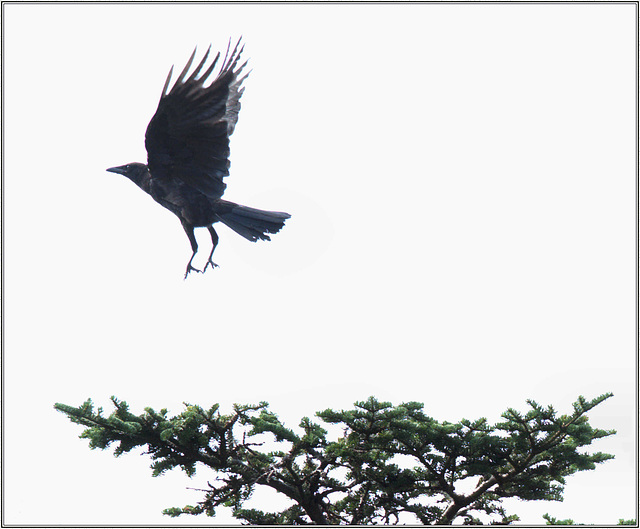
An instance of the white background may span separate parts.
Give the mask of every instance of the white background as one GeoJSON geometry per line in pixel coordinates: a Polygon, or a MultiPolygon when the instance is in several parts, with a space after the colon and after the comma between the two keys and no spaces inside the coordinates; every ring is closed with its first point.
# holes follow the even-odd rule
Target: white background
{"type": "MultiPolygon", "coordinates": [[[[616,396],[590,413],[593,426],[619,431],[616,436],[597,442],[592,450],[614,453],[616,460],[568,479],[564,503],[508,503],[525,523],[543,523],[542,513],[597,525],[635,516],[635,281],[635,9],[633,5],[111,5],[4,5],[4,331],[4,522],[12,524],[201,524],[230,521],[229,516],[167,519],[160,510],[198,501],[202,495],[185,487],[204,487],[212,475],[203,469],[191,480],[177,471],[152,480],[146,457],[89,451],[78,427],[52,408],[55,401],[79,406],[88,396],[110,413],[109,395],[126,400],[137,414],[147,405],[180,413],[183,401],[202,405],[267,402],[289,426],[327,406],[342,409],[373,394],[381,400],[425,402],[426,413],[442,421],[485,416],[495,422],[507,407],[525,410],[527,397],[568,412],[579,393],[591,398],[611,390],[616,396]],[[239,122],[231,142],[231,173],[225,198],[255,207],[288,211],[293,217],[271,243],[249,243],[223,226],[215,259],[221,268],[182,280],[191,249],[178,220],[122,176],[104,172],[107,167],[146,159],[143,136],[172,63],[179,71],[195,47],[220,49],[242,34],[253,71],[247,80],[239,122]]],[[[209,252],[209,233],[197,231],[202,250],[197,265],[209,252]]]]}

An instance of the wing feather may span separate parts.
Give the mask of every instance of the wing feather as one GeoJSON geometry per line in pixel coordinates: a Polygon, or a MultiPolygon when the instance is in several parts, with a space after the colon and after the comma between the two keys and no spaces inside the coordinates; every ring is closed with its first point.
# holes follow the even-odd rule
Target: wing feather
{"type": "Polygon", "coordinates": [[[197,51],[197,47],[195,47],[193,52],[187,63],[175,83],[174,88],[176,87],[181,88],[179,87],[184,86],[184,81],[187,73],[192,64],[195,57],[197,51]]]}
{"type": "Polygon", "coordinates": [[[239,39],[232,51],[230,42],[218,73],[209,86],[204,86],[211,76],[220,57],[219,52],[205,71],[205,67],[210,51],[210,47],[191,74],[187,76],[196,56],[195,49],[170,91],[169,87],[173,66],[170,71],[164,86],[158,107],[146,131],[145,144],[148,155],[148,167],[154,179],[178,179],[212,198],[221,198],[226,186],[222,179],[229,175],[229,137],[234,131],[240,109],[240,99],[244,89],[242,85],[248,74],[238,77],[248,63],[238,64],[243,50],[239,39]]]}

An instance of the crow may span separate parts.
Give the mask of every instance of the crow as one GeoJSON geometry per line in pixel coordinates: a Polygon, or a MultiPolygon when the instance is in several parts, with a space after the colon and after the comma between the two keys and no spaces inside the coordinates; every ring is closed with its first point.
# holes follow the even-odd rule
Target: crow
{"type": "Polygon", "coordinates": [[[168,90],[173,70],[173,65],[167,77],[157,109],[146,130],[145,145],[147,152],[147,164],[136,162],[107,169],[107,171],[124,175],[159,203],[178,217],[187,235],[193,252],[186,268],[185,279],[191,271],[205,272],[210,265],[212,269],[218,265],[211,260],[219,238],[212,224],[221,222],[250,241],[270,240],[269,234],[277,233],[291,215],[287,213],[255,209],[221,199],[226,187],[223,178],[229,175],[229,139],[237,123],[241,96],[244,90],[242,83],[249,74],[239,77],[247,62],[239,64],[244,47],[240,48],[241,38],[230,54],[230,43],[219,71],[212,83],[205,87],[220,58],[219,52],[205,71],[204,68],[211,46],[191,75],[186,77],[196,55],[196,48],[172,88],[168,90]],[[195,227],[206,227],[210,233],[213,247],[203,270],[196,269],[191,265],[199,247],[194,234],[195,227]]]}

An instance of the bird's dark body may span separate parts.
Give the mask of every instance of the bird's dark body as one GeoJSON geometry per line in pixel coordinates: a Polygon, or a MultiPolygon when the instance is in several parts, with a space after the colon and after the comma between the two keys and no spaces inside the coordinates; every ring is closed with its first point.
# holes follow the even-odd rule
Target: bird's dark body
{"type": "Polygon", "coordinates": [[[157,202],[175,214],[181,220],[194,227],[206,227],[218,221],[217,212],[221,207],[223,201],[219,199],[214,200],[192,188],[186,184],[179,182],[175,185],[168,185],[162,181],[157,181],[151,180],[149,193],[153,198],[157,202]]]}
{"type": "Polygon", "coordinates": [[[212,225],[220,221],[250,241],[270,240],[269,234],[277,233],[291,216],[287,213],[259,210],[220,199],[226,188],[223,178],[229,175],[229,137],[234,130],[240,108],[241,84],[245,77],[237,78],[246,64],[238,65],[242,49],[238,50],[239,42],[230,55],[228,50],[219,73],[211,85],[205,88],[204,85],[218,60],[220,53],[204,73],[203,70],[209,51],[190,76],[186,76],[195,55],[195,51],[171,90],[167,91],[172,69],[165,84],[158,108],[147,128],[145,143],[148,154],[148,164],[134,163],[108,169],[112,172],[123,174],[159,203],[178,217],[189,239],[193,252],[187,266],[185,277],[194,269],[191,264],[198,248],[194,233],[195,227],[207,227],[212,238],[213,248],[203,271],[209,266],[218,266],[210,260],[219,238],[212,225]]]}

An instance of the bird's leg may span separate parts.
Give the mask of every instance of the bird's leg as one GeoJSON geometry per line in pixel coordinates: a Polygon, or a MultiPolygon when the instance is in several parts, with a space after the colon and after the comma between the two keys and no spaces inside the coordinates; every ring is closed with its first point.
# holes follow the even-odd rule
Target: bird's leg
{"type": "Polygon", "coordinates": [[[181,221],[184,229],[189,239],[193,253],[187,265],[186,272],[184,278],[185,280],[191,271],[195,271],[200,273],[202,271],[195,268],[191,264],[197,252],[198,248],[197,242],[194,234],[194,230],[193,226],[189,225],[185,221],[181,221]]]}
{"type": "Polygon", "coordinates": [[[212,261],[212,256],[218,243],[219,238],[213,226],[208,226],[208,229],[211,235],[212,243],[212,249],[208,258],[207,262],[204,267],[203,272],[205,272],[208,266],[211,265],[212,269],[219,266],[212,261]]]}
{"type": "Polygon", "coordinates": [[[195,250],[187,265],[186,272],[184,278],[185,279],[186,279],[190,272],[193,271],[200,273],[202,272],[202,271],[192,266],[192,261],[196,254],[195,250]]]}

